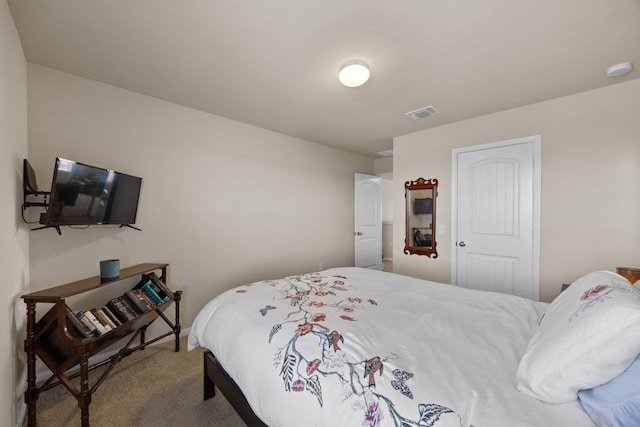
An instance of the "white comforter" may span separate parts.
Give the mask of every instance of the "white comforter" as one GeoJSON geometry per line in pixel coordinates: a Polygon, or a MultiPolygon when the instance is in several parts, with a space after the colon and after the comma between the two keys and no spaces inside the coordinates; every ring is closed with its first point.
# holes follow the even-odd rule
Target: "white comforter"
{"type": "Polygon", "coordinates": [[[317,273],[255,283],[227,291],[205,305],[190,329],[189,350],[199,346],[210,349],[243,391],[255,413],[270,427],[331,426],[416,426],[456,427],[593,426],[591,419],[582,411],[578,402],[555,405],[546,404],[516,390],[517,366],[546,304],[508,295],[470,290],[389,273],[357,268],[336,268],[317,273]]]}

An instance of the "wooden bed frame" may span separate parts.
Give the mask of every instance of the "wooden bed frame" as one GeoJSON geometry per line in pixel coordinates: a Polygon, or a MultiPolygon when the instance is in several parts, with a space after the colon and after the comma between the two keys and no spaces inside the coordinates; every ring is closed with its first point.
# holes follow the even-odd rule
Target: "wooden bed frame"
{"type": "Polygon", "coordinates": [[[268,427],[253,411],[240,388],[219,363],[211,351],[205,351],[204,356],[203,393],[203,399],[206,400],[215,396],[215,386],[219,389],[245,423],[250,427],[268,427]]]}

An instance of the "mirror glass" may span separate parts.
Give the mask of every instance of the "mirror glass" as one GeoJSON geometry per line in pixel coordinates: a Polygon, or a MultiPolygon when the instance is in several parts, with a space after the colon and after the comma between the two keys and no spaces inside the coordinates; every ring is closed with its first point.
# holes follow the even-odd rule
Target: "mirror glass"
{"type": "Polygon", "coordinates": [[[419,178],[415,181],[409,181],[405,182],[406,215],[405,224],[406,224],[404,253],[409,254],[426,255],[432,258],[437,258],[436,242],[435,237],[436,217],[437,179],[429,179],[419,178]]]}

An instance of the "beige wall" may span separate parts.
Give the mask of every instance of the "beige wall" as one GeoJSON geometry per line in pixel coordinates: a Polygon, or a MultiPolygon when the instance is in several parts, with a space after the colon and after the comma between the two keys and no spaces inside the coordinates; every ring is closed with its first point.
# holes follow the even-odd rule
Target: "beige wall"
{"type": "Polygon", "coordinates": [[[18,413],[26,384],[26,372],[23,346],[26,310],[20,296],[26,293],[29,280],[29,245],[27,228],[21,219],[22,187],[22,160],[27,157],[27,66],[15,26],[6,1],[0,1],[0,74],[0,195],[3,203],[0,203],[0,270],[2,274],[2,294],[0,310],[2,314],[0,333],[0,359],[2,366],[0,370],[0,413],[2,417],[1,423],[11,426],[17,425],[18,413]]]}
{"type": "Polygon", "coordinates": [[[385,175],[382,180],[382,249],[382,253],[383,259],[388,260],[393,259],[393,222],[394,208],[393,210],[394,181],[392,175],[385,175]]]}
{"type": "Polygon", "coordinates": [[[393,217],[394,213],[393,204],[394,206],[393,199],[395,184],[392,176],[384,176],[382,180],[382,222],[392,223],[394,219],[393,217]]]}
{"type": "Polygon", "coordinates": [[[95,226],[88,229],[63,228],[61,237],[53,229],[30,232],[32,289],[39,289],[98,274],[98,264],[101,259],[120,258],[122,267],[144,262],[168,262],[170,285],[183,290],[183,326],[189,326],[204,303],[224,290],[251,281],[313,271],[322,263],[326,267],[353,265],[354,172],[373,173],[373,160],[251,126],[29,63],[29,146],[30,160],[43,187],[49,188],[56,156],[113,169],[143,178],[137,225],[142,231],[106,226],[95,226]]]}
{"type": "Polygon", "coordinates": [[[376,175],[393,174],[393,157],[384,157],[380,158],[374,158],[374,172],[376,175]]]}
{"type": "MultiPolygon", "coordinates": [[[[541,299],[547,301],[556,296],[562,283],[570,282],[591,270],[612,269],[619,265],[640,266],[640,116],[640,78],[629,82],[481,117],[395,138],[394,143],[394,180],[401,182],[422,177],[439,179],[437,222],[446,226],[446,233],[438,236],[438,258],[434,260],[421,256],[402,254],[402,246],[404,221],[394,221],[394,271],[443,282],[450,282],[451,245],[451,150],[457,148],[539,134],[542,138],[541,241],[541,299]]],[[[403,218],[403,193],[398,189],[394,195],[396,218],[403,218]]]]}

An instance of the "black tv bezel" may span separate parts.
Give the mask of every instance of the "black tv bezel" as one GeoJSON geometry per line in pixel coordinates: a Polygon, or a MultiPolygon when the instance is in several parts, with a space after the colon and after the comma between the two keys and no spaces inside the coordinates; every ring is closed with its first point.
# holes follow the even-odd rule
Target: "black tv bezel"
{"type": "Polygon", "coordinates": [[[142,187],[142,178],[140,177],[97,166],[60,157],[56,157],[53,174],[49,201],[46,214],[41,217],[40,224],[49,227],[74,226],[107,225],[112,225],[129,226],[136,223],[139,205],[139,201],[142,187]],[[74,164],[104,172],[108,174],[111,172],[117,175],[135,179],[139,181],[139,185],[137,190],[135,207],[133,213],[133,222],[113,221],[98,221],[94,220],[80,221],[79,220],[67,221],[52,218],[53,213],[52,210],[54,204],[58,199],[56,192],[56,185],[59,168],[61,161],[70,162],[74,164]]]}

